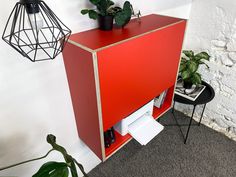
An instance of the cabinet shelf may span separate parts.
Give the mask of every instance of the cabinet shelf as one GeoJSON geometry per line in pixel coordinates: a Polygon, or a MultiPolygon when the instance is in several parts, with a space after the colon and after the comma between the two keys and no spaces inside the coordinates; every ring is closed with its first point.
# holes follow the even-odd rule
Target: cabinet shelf
{"type": "Polygon", "coordinates": [[[174,90],[174,86],[172,86],[168,89],[167,94],[165,100],[163,104],[160,108],[158,108],[154,106],[153,112],[153,116],[156,120],[157,119],[163,114],[171,108],[173,97],[174,90]]]}
{"type": "MultiPolygon", "coordinates": [[[[110,147],[105,149],[105,154],[106,158],[108,158],[118,150],[121,148],[132,139],[132,136],[128,134],[124,136],[123,136],[116,131],[113,132],[115,132],[116,140],[110,147]]],[[[171,102],[166,102],[161,106],[163,107],[159,108],[154,107],[153,113],[153,117],[156,119],[157,119],[163,114],[171,108],[171,102]]]]}
{"type": "Polygon", "coordinates": [[[116,141],[112,144],[111,145],[110,147],[105,149],[105,153],[106,157],[107,158],[117,151],[118,150],[123,146],[129,141],[133,138],[128,134],[124,136],[120,135],[117,131],[113,131],[115,132],[116,141]]]}
{"type": "MultiPolygon", "coordinates": [[[[115,132],[116,140],[110,147],[105,149],[105,153],[106,159],[108,158],[118,150],[121,148],[132,139],[131,135],[127,134],[128,135],[123,136],[116,131],[115,132]]],[[[168,111],[171,107],[172,100],[173,98],[173,94],[174,86],[173,86],[169,88],[164,102],[160,109],[154,106],[153,111],[153,116],[156,120],[157,119],[163,114],[168,111]]]]}
{"type": "Polygon", "coordinates": [[[186,20],[182,19],[153,14],[141,17],[142,23],[138,23],[135,19],[131,20],[124,29],[116,28],[110,31],[102,31],[98,29],[94,29],[74,34],[70,36],[63,52],[63,57],[66,70],[77,128],[80,139],[81,139],[103,162],[133,138],[130,135],[122,136],[117,132],[115,132],[116,140],[108,149],[104,147],[103,133],[127,116],[144,105],[168,88],[166,99],[161,108],[153,108],[153,116],[156,120],[163,114],[171,108],[174,87],[178,70],[184,33],[186,24],[186,20]]]}
{"type": "Polygon", "coordinates": [[[153,117],[156,119],[161,118],[159,117],[171,108],[171,104],[169,103],[164,103],[161,108],[154,107],[153,112],[153,117]]]}

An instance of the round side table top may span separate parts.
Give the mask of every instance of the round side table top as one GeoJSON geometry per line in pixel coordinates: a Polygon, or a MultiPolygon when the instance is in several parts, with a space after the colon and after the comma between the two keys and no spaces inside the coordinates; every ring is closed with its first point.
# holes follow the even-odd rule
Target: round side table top
{"type": "Polygon", "coordinates": [[[214,98],[215,94],[214,89],[207,83],[203,81],[202,80],[202,84],[206,86],[206,87],[203,91],[198,97],[195,101],[192,101],[179,95],[175,94],[174,97],[174,101],[181,103],[186,104],[194,105],[205,104],[209,102],[214,98]]]}

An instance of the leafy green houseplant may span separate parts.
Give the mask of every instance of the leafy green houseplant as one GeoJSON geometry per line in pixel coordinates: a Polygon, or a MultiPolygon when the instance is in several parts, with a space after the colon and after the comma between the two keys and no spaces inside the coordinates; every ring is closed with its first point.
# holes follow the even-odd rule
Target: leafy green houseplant
{"type": "Polygon", "coordinates": [[[45,158],[53,151],[57,151],[57,152],[61,153],[64,158],[65,162],[57,162],[53,161],[47,162],[40,167],[40,169],[31,177],[69,177],[70,173],[72,177],[78,177],[76,166],[79,167],[79,168],[85,177],[88,177],[84,170],[83,166],[76,161],[72,156],[68,154],[64,147],[61,146],[56,143],[56,138],[54,135],[50,134],[48,135],[47,136],[47,141],[52,147],[52,149],[47,152],[47,154],[41,157],[25,161],[15,164],[5,167],[0,167],[0,171],[3,170],[7,169],[20,165],[27,163],[45,158]]]}
{"type": "Polygon", "coordinates": [[[94,19],[94,20],[98,19],[99,24],[99,28],[103,30],[111,30],[113,26],[113,17],[115,20],[115,24],[120,27],[124,27],[130,20],[133,13],[133,9],[132,6],[129,1],[125,1],[124,5],[123,3],[123,8],[116,6],[114,6],[114,2],[110,0],[89,0],[92,4],[96,6],[96,9],[85,9],[81,10],[81,12],[83,15],[88,14],[89,18],[94,19]]]}
{"type": "Polygon", "coordinates": [[[210,56],[209,56],[207,52],[202,52],[195,54],[194,53],[192,50],[184,50],[183,52],[184,56],[181,58],[180,69],[179,67],[179,72],[183,80],[185,89],[186,88],[191,88],[192,84],[198,85],[201,84],[201,77],[200,73],[197,72],[199,67],[199,65],[203,64],[204,65],[208,68],[210,67],[203,61],[205,60],[209,61],[210,56]]]}

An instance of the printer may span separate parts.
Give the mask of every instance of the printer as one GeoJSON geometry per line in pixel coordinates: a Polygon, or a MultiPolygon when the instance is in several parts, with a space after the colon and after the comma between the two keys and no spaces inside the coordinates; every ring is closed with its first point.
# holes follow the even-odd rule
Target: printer
{"type": "Polygon", "coordinates": [[[123,136],[124,136],[128,133],[142,145],[145,145],[158,134],[162,131],[164,127],[155,120],[152,116],[153,112],[154,100],[152,100],[146,104],[136,111],[134,112],[130,115],[123,119],[114,126],[114,129],[123,136]]]}

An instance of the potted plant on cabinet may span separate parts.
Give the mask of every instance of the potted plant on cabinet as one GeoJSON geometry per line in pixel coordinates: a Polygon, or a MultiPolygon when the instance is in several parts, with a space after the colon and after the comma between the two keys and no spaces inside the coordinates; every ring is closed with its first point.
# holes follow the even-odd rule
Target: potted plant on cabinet
{"type": "Polygon", "coordinates": [[[99,27],[102,30],[111,30],[113,27],[113,17],[115,20],[115,24],[120,27],[124,27],[130,20],[133,13],[133,9],[132,6],[129,1],[125,1],[123,8],[117,7],[119,6],[114,6],[114,2],[110,0],[89,0],[92,4],[96,6],[96,9],[85,9],[81,10],[81,12],[83,15],[88,14],[89,18],[94,19],[94,20],[98,19],[99,27]]]}
{"type": "Polygon", "coordinates": [[[64,158],[65,162],[54,162],[56,161],[47,162],[40,167],[40,169],[31,177],[69,177],[70,173],[72,177],[78,177],[76,166],[77,165],[85,177],[88,177],[84,170],[83,166],[76,161],[72,156],[68,154],[64,147],[61,146],[56,143],[56,138],[54,135],[50,134],[48,135],[47,136],[47,141],[52,147],[52,149],[47,152],[47,154],[41,157],[32,159],[15,164],[7,166],[8,167],[0,167],[0,171],[3,170],[7,169],[20,165],[27,163],[45,158],[53,151],[57,151],[57,152],[61,153],[64,158]]]}
{"type": "Polygon", "coordinates": [[[196,54],[196,56],[192,50],[184,50],[183,52],[184,56],[181,58],[180,69],[179,67],[179,72],[183,81],[183,84],[184,88],[188,89],[192,87],[193,83],[194,85],[198,85],[201,84],[201,77],[200,73],[197,72],[199,67],[199,65],[203,64],[208,68],[210,67],[203,61],[205,60],[209,61],[210,56],[209,56],[207,52],[202,52],[196,54]]]}

